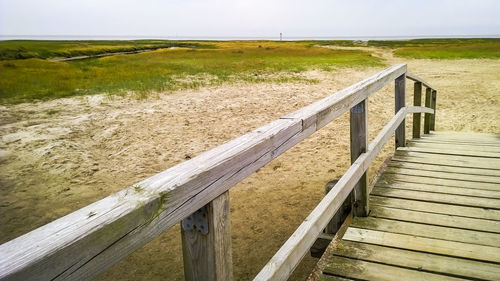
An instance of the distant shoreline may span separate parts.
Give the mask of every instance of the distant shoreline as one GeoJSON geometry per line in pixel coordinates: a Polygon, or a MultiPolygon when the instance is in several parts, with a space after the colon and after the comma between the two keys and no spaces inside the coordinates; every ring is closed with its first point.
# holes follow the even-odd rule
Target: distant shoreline
{"type": "MultiPolygon", "coordinates": [[[[114,36],[110,35],[0,35],[0,41],[13,40],[70,40],[147,40],[168,40],[219,41],[225,41],[242,40],[246,41],[257,40],[264,40],[279,41],[280,39],[279,35],[277,36],[143,36],[139,35],[125,36],[118,35],[114,36]]],[[[400,40],[423,39],[445,39],[462,38],[466,39],[471,38],[500,38],[500,34],[487,34],[483,35],[427,35],[378,36],[289,36],[283,35],[283,41],[321,40],[350,40],[357,41],[380,40],[400,40]]]]}

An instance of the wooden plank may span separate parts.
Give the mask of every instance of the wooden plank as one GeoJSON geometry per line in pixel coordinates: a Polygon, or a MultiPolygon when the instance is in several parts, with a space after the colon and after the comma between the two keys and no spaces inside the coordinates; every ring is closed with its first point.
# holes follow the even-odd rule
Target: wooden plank
{"type": "MultiPolygon", "coordinates": [[[[399,112],[401,108],[405,107],[406,103],[405,99],[406,95],[405,88],[405,81],[406,83],[405,73],[399,77],[395,79],[395,113],[399,112]]],[[[395,148],[401,147],[405,146],[406,139],[405,134],[405,121],[404,119],[395,132],[395,148]]]]}
{"type": "Polygon", "coordinates": [[[374,262],[426,272],[442,274],[456,277],[479,280],[496,280],[500,274],[500,266],[489,263],[425,253],[392,248],[377,245],[367,244],[343,240],[337,248],[336,254],[340,256],[355,259],[371,262],[374,262]]]}
{"type": "Polygon", "coordinates": [[[414,168],[396,167],[388,166],[384,173],[398,174],[401,175],[411,175],[416,176],[431,177],[443,179],[452,179],[462,181],[466,181],[484,183],[489,183],[498,184],[497,189],[500,190],[500,177],[483,175],[473,175],[457,173],[436,171],[422,170],[414,168]]]}
{"type": "MultiPolygon", "coordinates": [[[[404,148],[399,148],[399,150],[428,153],[444,155],[466,156],[474,158],[492,158],[491,160],[495,161],[495,162],[500,164],[500,153],[490,152],[478,151],[456,150],[448,150],[438,149],[427,147],[402,147],[404,148]]],[[[486,160],[489,161],[490,159],[486,160]]]]}
{"type": "Polygon", "coordinates": [[[431,281],[438,280],[464,280],[462,279],[415,270],[398,267],[355,259],[347,258],[339,256],[331,257],[331,264],[325,268],[325,273],[329,273],[359,280],[380,280],[382,281],[389,280],[400,281],[404,276],[404,280],[427,280],[431,281]]]}
{"type": "Polygon", "coordinates": [[[437,139],[433,137],[430,138],[425,135],[420,135],[422,136],[418,139],[414,139],[410,140],[413,142],[420,143],[425,143],[446,144],[451,144],[459,146],[461,145],[468,146],[480,147],[491,148],[495,149],[499,147],[500,147],[500,144],[481,142],[483,143],[473,142],[461,141],[442,139],[437,139]]]}
{"type": "Polygon", "coordinates": [[[370,217],[383,218],[404,221],[435,225],[460,228],[488,232],[500,233],[500,221],[486,220],[484,219],[470,218],[425,212],[400,209],[377,205],[375,205],[371,210],[370,217]]]}
{"type": "Polygon", "coordinates": [[[385,206],[389,207],[430,213],[441,214],[465,217],[482,219],[500,221],[500,211],[498,210],[488,209],[476,207],[471,207],[438,203],[420,201],[409,199],[394,198],[372,195],[370,198],[370,203],[375,206],[385,206]]]}
{"type": "Polygon", "coordinates": [[[495,163],[491,163],[487,161],[483,161],[475,159],[471,160],[472,158],[455,157],[455,156],[444,157],[440,155],[435,155],[417,152],[397,151],[393,157],[394,159],[398,159],[398,161],[403,161],[407,162],[420,163],[433,164],[445,166],[470,168],[479,169],[491,170],[496,171],[500,170],[495,163]]]}
{"type": "Polygon", "coordinates": [[[488,183],[472,182],[456,180],[435,178],[433,177],[415,176],[411,175],[397,174],[384,173],[379,180],[381,183],[392,184],[396,182],[406,182],[427,184],[435,186],[437,190],[441,186],[457,187],[475,189],[499,191],[498,184],[488,183]]]}
{"type": "Polygon", "coordinates": [[[425,87],[435,89],[434,87],[433,87],[427,82],[420,77],[413,73],[407,71],[406,74],[406,78],[412,80],[416,82],[418,82],[422,83],[425,87]]]}
{"type": "Polygon", "coordinates": [[[400,64],[389,68],[373,76],[287,116],[158,174],[131,187],[92,204],[0,246],[0,279],[10,278],[23,280],[42,279],[68,279],[91,278],[117,262],[184,218],[214,199],[234,185],[349,109],[396,78],[406,72],[406,65],[400,64]]]}
{"type": "MultiPolygon", "coordinates": [[[[367,217],[363,218],[355,217],[351,223],[351,227],[381,231],[402,234],[412,235],[416,237],[422,237],[438,239],[449,241],[461,242],[471,244],[495,247],[500,247],[500,235],[493,233],[477,231],[472,230],[440,226],[409,222],[387,219],[383,218],[367,217]]],[[[496,250],[500,253],[500,249],[496,250]]]]}
{"type": "Polygon", "coordinates": [[[438,137],[453,137],[463,139],[483,139],[487,138],[495,140],[500,142],[500,136],[497,134],[493,133],[489,133],[467,132],[445,131],[436,131],[432,133],[432,135],[438,137]]]}
{"type": "MultiPolygon", "coordinates": [[[[421,113],[415,113],[413,114],[413,118],[412,137],[415,138],[420,138],[421,124],[421,113]]],[[[421,106],[422,97],[422,83],[420,82],[415,82],[414,85],[414,105],[417,106],[421,106]]]]}
{"type": "Polygon", "coordinates": [[[320,281],[352,281],[354,280],[346,278],[335,276],[322,274],[317,280],[320,281]]]}
{"type": "Polygon", "coordinates": [[[184,269],[184,279],[190,281],[202,281],[206,280],[223,281],[228,281],[233,280],[232,260],[230,226],[229,192],[227,191],[205,206],[208,225],[208,233],[204,234],[196,229],[186,231],[181,225],[181,232],[183,253],[184,269]]]}
{"type": "Polygon", "coordinates": [[[433,131],[435,130],[435,126],[436,108],[436,103],[437,91],[435,90],[432,91],[432,96],[431,100],[432,100],[431,104],[431,108],[435,110],[435,113],[431,115],[430,128],[431,131],[433,131]]]}
{"type": "MultiPolygon", "coordinates": [[[[350,109],[350,150],[351,164],[354,163],[361,154],[366,152],[368,141],[368,118],[367,101],[365,100],[350,109]]],[[[368,189],[368,180],[366,171],[361,177],[357,184],[355,185],[353,191],[354,195],[353,216],[367,216],[369,212],[368,197],[369,192],[368,189]]]]}
{"type": "MultiPolygon", "coordinates": [[[[466,174],[473,175],[482,175],[489,176],[500,177],[500,170],[485,169],[465,167],[460,166],[442,165],[431,160],[419,159],[406,158],[400,157],[393,157],[390,162],[388,166],[395,167],[401,167],[414,169],[418,169],[428,171],[434,171],[456,173],[466,174]]],[[[452,162],[447,164],[453,164],[452,162]]]]}
{"type": "Polygon", "coordinates": [[[372,194],[382,196],[396,198],[419,200],[423,201],[440,203],[453,204],[457,205],[478,207],[494,209],[500,209],[500,200],[498,199],[475,197],[463,196],[429,192],[418,191],[408,190],[389,188],[380,187],[376,187],[372,190],[372,194]]]}
{"type": "Polygon", "coordinates": [[[500,263],[500,248],[488,246],[480,245],[423,237],[418,237],[410,235],[393,233],[373,230],[349,227],[344,236],[343,240],[358,242],[397,248],[442,255],[489,262],[500,263]]]}
{"type": "MultiPolygon", "coordinates": [[[[430,126],[431,118],[431,114],[425,114],[424,117],[424,134],[429,134],[430,132],[430,126]]],[[[426,87],[425,103],[425,107],[431,108],[431,99],[432,89],[428,87],[427,89],[426,87]]]]}
{"type": "Polygon", "coordinates": [[[390,184],[387,184],[382,182],[378,182],[375,186],[380,187],[401,189],[439,193],[477,197],[491,198],[500,199],[500,191],[487,190],[466,188],[460,187],[455,187],[441,186],[437,187],[430,184],[403,182],[395,181],[390,184]]]}
{"type": "Polygon", "coordinates": [[[386,143],[407,114],[407,109],[403,107],[380,132],[369,145],[367,152],[359,156],[334,187],[320,202],[311,213],[253,280],[286,280],[312,245],[318,236],[328,223],[330,219],[340,207],[361,177],[383,146],[386,143]]]}
{"type": "Polygon", "coordinates": [[[482,144],[492,146],[500,146],[500,142],[498,140],[487,138],[482,139],[480,138],[476,139],[462,138],[456,138],[451,136],[449,137],[440,136],[428,135],[422,135],[420,140],[424,140],[436,142],[440,142],[453,143],[462,144],[477,145],[482,144]]]}
{"type": "Polygon", "coordinates": [[[487,152],[496,153],[500,153],[500,146],[496,147],[490,146],[486,146],[479,144],[472,145],[468,144],[441,143],[437,143],[421,142],[418,140],[410,140],[407,145],[409,147],[430,148],[435,149],[444,149],[445,151],[452,150],[475,151],[487,152]]]}

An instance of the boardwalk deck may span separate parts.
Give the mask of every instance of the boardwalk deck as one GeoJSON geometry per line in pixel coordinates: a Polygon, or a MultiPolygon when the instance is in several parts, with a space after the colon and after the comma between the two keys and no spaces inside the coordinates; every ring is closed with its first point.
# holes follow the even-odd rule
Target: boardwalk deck
{"type": "Polygon", "coordinates": [[[407,147],[399,148],[370,195],[370,215],[366,217],[355,217],[340,241],[333,240],[320,262],[321,266],[320,280],[458,280],[462,279],[477,280],[500,280],[500,135],[441,132],[436,132],[418,139],[409,141],[407,147]]]}

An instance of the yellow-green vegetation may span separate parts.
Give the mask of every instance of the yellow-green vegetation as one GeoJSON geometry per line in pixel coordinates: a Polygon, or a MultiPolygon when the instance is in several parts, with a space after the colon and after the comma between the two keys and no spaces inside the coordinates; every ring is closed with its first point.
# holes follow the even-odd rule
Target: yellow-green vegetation
{"type": "Polygon", "coordinates": [[[464,59],[487,58],[500,58],[500,39],[496,38],[480,39],[426,39],[404,40],[385,40],[364,42],[343,40],[344,41],[327,41],[315,42],[315,44],[345,46],[364,46],[389,48],[394,49],[394,55],[401,57],[420,59],[464,59]]]}
{"type": "MultiPolygon", "coordinates": [[[[301,77],[299,73],[313,68],[326,70],[337,67],[366,66],[382,65],[382,60],[373,56],[368,52],[357,50],[338,50],[316,47],[306,42],[230,41],[232,42],[187,42],[188,45],[200,43],[202,47],[167,49],[128,55],[118,55],[100,58],[64,62],[35,58],[0,61],[0,98],[2,102],[8,103],[100,93],[116,94],[135,93],[141,95],[146,95],[152,92],[172,91],[177,89],[194,88],[206,85],[217,85],[224,82],[239,81],[259,82],[270,81],[279,82],[297,80],[313,81],[301,77]],[[203,48],[209,45],[213,48],[203,48]]],[[[61,47],[61,43],[57,42],[55,50],[61,47]]]]}
{"type": "Polygon", "coordinates": [[[39,58],[43,59],[61,57],[90,56],[97,55],[105,53],[122,52],[146,50],[154,50],[162,48],[180,47],[199,48],[213,48],[213,45],[196,42],[164,41],[166,40],[145,40],[123,41],[116,40],[96,41],[46,41],[24,40],[14,40],[10,41],[4,41],[0,42],[0,60],[16,59],[39,58]]]}
{"type": "Polygon", "coordinates": [[[417,40],[397,41],[377,41],[369,42],[370,45],[375,46],[386,46],[397,49],[393,52],[396,56],[420,59],[464,59],[487,58],[500,58],[500,39],[421,39],[417,40]]]}

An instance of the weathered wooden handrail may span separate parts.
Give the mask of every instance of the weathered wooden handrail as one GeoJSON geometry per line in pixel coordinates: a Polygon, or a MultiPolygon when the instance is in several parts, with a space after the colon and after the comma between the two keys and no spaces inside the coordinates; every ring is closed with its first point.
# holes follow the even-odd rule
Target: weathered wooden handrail
{"type": "MultiPolygon", "coordinates": [[[[424,131],[434,130],[436,90],[432,89],[430,85],[417,76],[407,72],[395,79],[395,100],[396,114],[369,145],[365,152],[361,153],[359,149],[351,148],[351,158],[358,157],[341,178],[272,258],[254,279],[254,281],[275,280],[286,280],[309,250],[317,238],[328,225],[332,217],[341,218],[337,213],[341,211],[341,207],[348,198],[349,194],[354,191],[353,213],[358,216],[367,216],[369,211],[368,200],[369,193],[366,178],[366,171],[371,163],[391,136],[395,134],[396,143],[395,147],[405,146],[405,130],[404,121],[407,114],[414,113],[413,132],[413,137],[420,137],[420,131],[421,113],[426,113],[426,123],[424,131]],[[414,90],[414,106],[405,106],[405,77],[415,81],[414,90]],[[421,93],[422,83],[427,87],[426,107],[421,107],[421,93]]],[[[367,128],[366,119],[366,103],[364,102],[351,109],[351,146],[356,145],[366,146],[365,141],[353,140],[353,138],[361,138],[366,140],[367,128]],[[352,117],[358,115],[362,112],[362,117],[352,117]],[[352,122],[358,122],[355,126],[352,122]]]]}
{"type": "MultiPolygon", "coordinates": [[[[218,208],[227,208],[227,197],[223,195],[233,186],[299,142],[361,102],[365,101],[369,96],[397,78],[406,75],[406,65],[400,64],[391,67],[375,75],[251,132],[116,193],[6,243],[0,245],[0,280],[75,280],[90,279],[117,262],[161,233],[203,207],[208,206],[208,216],[217,216],[212,219],[211,231],[223,233],[210,236],[204,246],[217,248],[209,254],[229,258],[225,266],[231,267],[229,242],[227,236],[228,212],[218,208]],[[226,216],[225,221],[218,221],[219,216],[226,216]]],[[[333,213],[338,201],[342,202],[357,181],[380,148],[378,143],[371,143],[366,153],[362,153],[344,176],[342,182],[346,187],[335,191],[327,197],[336,202],[327,205],[328,214],[333,213]]],[[[434,113],[430,110],[418,107],[402,107],[396,116],[400,119],[410,112],[434,113]]],[[[231,268],[210,275],[210,279],[224,280],[231,279],[231,268]]],[[[314,225],[313,230],[307,237],[313,236],[325,219],[324,214],[320,223],[314,225]]],[[[220,262],[215,268],[206,265],[203,270],[220,271],[220,262]]],[[[402,122],[391,121],[389,131],[402,122]]],[[[188,244],[190,238],[183,234],[183,245],[188,244]]],[[[185,229],[193,228],[187,223],[185,229]]],[[[386,139],[385,133],[381,138],[386,139]]]]}
{"type": "Polygon", "coordinates": [[[404,107],[399,111],[370,144],[366,153],[362,153],[341,178],[338,182],[297,229],[270,261],[253,280],[286,280],[313,244],[316,239],[349,195],[358,181],[366,171],[371,163],[383,146],[390,138],[397,128],[402,122],[407,114],[411,113],[420,112],[434,113],[434,110],[420,107],[404,107]]]}

